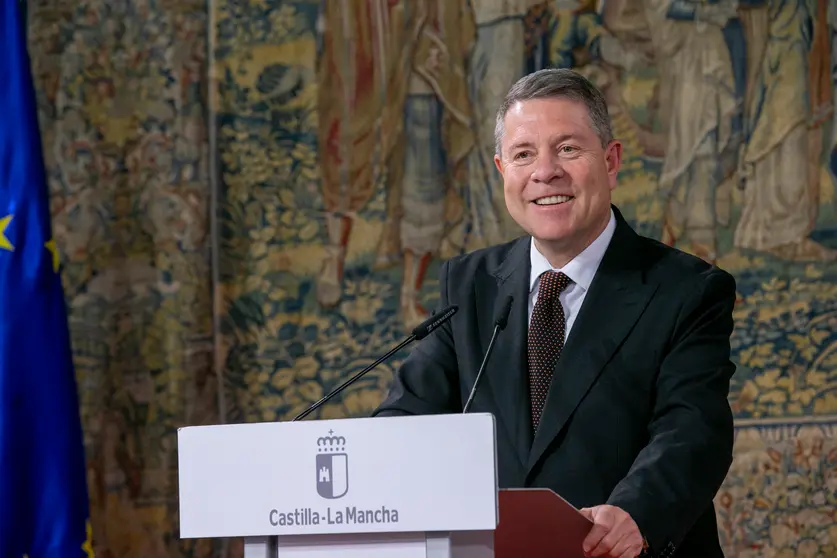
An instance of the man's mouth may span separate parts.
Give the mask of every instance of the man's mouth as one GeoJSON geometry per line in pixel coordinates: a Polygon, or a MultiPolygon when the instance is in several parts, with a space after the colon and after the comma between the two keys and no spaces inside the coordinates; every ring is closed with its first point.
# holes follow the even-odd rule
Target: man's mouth
{"type": "Polygon", "coordinates": [[[556,205],[564,203],[574,199],[574,196],[558,195],[535,199],[534,203],[541,206],[556,205]]]}

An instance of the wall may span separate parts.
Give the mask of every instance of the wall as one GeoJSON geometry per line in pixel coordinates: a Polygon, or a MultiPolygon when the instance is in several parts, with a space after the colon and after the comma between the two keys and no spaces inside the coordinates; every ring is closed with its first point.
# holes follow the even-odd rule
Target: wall
{"type": "MultiPolygon", "coordinates": [[[[736,460],[717,501],[722,540],[730,557],[834,556],[837,552],[837,298],[833,45],[837,3],[823,0],[691,4],[666,0],[609,0],[603,8],[579,1],[395,0],[289,1],[91,1],[86,3],[30,2],[30,32],[54,202],[53,211],[69,300],[87,440],[97,555],[114,557],[235,555],[240,547],[177,541],[175,427],[184,424],[287,419],[393,345],[436,304],[436,270],[441,259],[518,235],[505,213],[500,184],[493,169],[493,113],[509,85],[528,70],[548,65],[575,66],[605,90],[626,157],[614,201],[639,232],[693,252],[736,274],[739,291],[733,347],[738,366],[729,398],[737,419],[736,460]]],[[[360,416],[375,408],[397,364],[398,358],[370,374],[322,412],[321,417],[360,416]]]]}

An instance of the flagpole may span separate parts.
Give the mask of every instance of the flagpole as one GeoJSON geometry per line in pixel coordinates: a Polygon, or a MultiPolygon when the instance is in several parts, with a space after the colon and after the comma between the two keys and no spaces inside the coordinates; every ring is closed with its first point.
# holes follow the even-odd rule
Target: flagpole
{"type": "Polygon", "coordinates": [[[27,0],[17,0],[20,6],[21,14],[21,24],[23,27],[23,32],[24,38],[28,40],[28,9],[27,0]]]}

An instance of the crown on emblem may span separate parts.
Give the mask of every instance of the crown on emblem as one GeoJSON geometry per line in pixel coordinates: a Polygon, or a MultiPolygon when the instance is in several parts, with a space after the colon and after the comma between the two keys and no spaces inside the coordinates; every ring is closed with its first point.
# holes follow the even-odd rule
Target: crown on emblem
{"type": "Polygon", "coordinates": [[[325,453],[330,452],[345,451],[346,439],[342,436],[334,436],[331,429],[328,436],[321,437],[317,439],[318,452],[322,452],[325,453]]]}

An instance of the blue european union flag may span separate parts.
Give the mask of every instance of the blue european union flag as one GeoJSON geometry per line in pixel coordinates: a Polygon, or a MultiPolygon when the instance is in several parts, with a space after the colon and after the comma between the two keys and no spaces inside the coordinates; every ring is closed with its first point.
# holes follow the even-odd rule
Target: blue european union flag
{"type": "Polygon", "coordinates": [[[64,297],[58,269],[59,258],[51,230],[45,167],[43,161],[34,92],[21,9],[17,0],[0,0],[0,171],[0,558],[56,558],[90,556],[88,499],[82,435],[64,297]]]}

